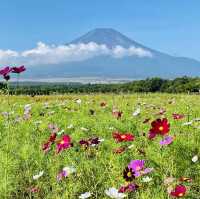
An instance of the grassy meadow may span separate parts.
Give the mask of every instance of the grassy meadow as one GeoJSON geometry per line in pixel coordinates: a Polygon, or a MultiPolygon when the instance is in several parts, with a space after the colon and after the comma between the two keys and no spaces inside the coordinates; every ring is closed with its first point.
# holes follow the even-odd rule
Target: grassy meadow
{"type": "Polygon", "coordinates": [[[134,94],[130,95],[98,94],[90,95],[71,95],[37,96],[33,97],[25,96],[10,96],[0,95],[0,198],[22,199],[27,198],[56,199],[77,199],[86,192],[90,192],[90,198],[105,199],[111,198],[104,192],[111,187],[118,189],[128,183],[123,176],[123,172],[131,160],[145,160],[145,167],[153,168],[153,172],[137,177],[132,181],[138,185],[137,191],[125,192],[125,198],[134,199],[165,199],[172,198],[169,191],[174,189],[176,185],[184,185],[187,190],[183,198],[194,199],[200,199],[200,163],[198,159],[200,155],[200,96],[196,95],[174,94],[134,94]],[[171,126],[168,135],[173,136],[173,142],[162,147],[159,142],[164,138],[159,134],[152,140],[148,138],[148,133],[151,128],[151,122],[159,118],[167,118],[171,126]],[[73,144],[69,147],[57,152],[56,148],[57,140],[61,139],[63,135],[69,135],[73,144]],[[118,142],[112,137],[115,131],[134,135],[134,140],[118,142]],[[52,142],[46,151],[43,149],[51,134],[52,129],[48,125],[58,126],[56,140],[52,142]],[[89,146],[79,144],[80,140],[86,140],[90,138],[99,138],[100,143],[89,146]],[[71,167],[75,170],[66,176],[61,176],[62,180],[57,177],[64,167],[71,167]],[[122,112],[121,117],[116,118],[112,113],[114,109],[122,112]],[[173,113],[185,115],[178,119],[173,119],[173,113]],[[173,178],[172,182],[168,183],[167,180],[173,178]],[[189,178],[183,181],[179,178],[189,178]]]}

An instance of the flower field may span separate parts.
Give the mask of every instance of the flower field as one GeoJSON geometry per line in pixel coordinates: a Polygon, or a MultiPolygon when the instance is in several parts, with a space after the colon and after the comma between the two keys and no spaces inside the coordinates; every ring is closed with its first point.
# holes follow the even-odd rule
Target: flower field
{"type": "Polygon", "coordinates": [[[71,95],[37,96],[33,97],[25,96],[0,96],[0,132],[1,136],[0,143],[0,198],[6,198],[21,199],[26,198],[59,199],[93,198],[102,199],[116,198],[145,199],[160,199],[177,198],[200,199],[200,110],[199,106],[200,96],[196,95],[147,94],[119,95],[99,95],[71,95]]]}

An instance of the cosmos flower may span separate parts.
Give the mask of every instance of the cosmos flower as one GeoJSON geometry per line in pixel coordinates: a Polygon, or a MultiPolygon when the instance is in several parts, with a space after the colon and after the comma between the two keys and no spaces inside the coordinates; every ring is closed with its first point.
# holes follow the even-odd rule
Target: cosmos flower
{"type": "Polygon", "coordinates": [[[36,180],[43,176],[44,172],[45,171],[40,171],[39,174],[33,176],[33,180],[36,180]]]}
{"type": "Polygon", "coordinates": [[[47,142],[46,142],[42,145],[42,149],[45,153],[49,151],[52,144],[55,142],[57,135],[56,133],[52,133],[49,138],[47,142]]]}
{"type": "Polygon", "coordinates": [[[41,190],[37,187],[32,187],[28,190],[32,193],[36,193],[40,191],[41,190]]]}
{"type": "Polygon", "coordinates": [[[167,136],[162,140],[160,141],[160,145],[163,146],[164,146],[168,145],[172,143],[174,139],[175,138],[171,136],[167,136]]]}
{"type": "Polygon", "coordinates": [[[137,108],[133,113],[132,115],[134,116],[138,116],[141,112],[141,109],[139,108],[137,108]]]}
{"type": "Polygon", "coordinates": [[[128,167],[124,169],[126,170],[123,171],[123,177],[126,181],[130,182],[134,180],[135,179],[135,175],[133,169],[128,167]]]}
{"type": "Polygon", "coordinates": [[[106,108],[107,103],[106,102],[102,102],[101,101],[100,106],[104,108],[105,106],[106,108]]]}
{"type": "Polygon", "coordinates": [[[112,188],[107,189],[109,190],[105,190],[105,194],[111,198],[116,199],[121,199],[126,197],[127,196],[123,193],[120,193],[116,188],[112,187],[112,188]]]}
{"type": "Polygon", "coordinates": [[[64,169],[62,171],[61,170],[57,176],[57,180],[60,181],[67,177],[68,175],[67,171],[64,169]]]}
{"type": "Polygon", "coordinates": [[[115,119],[120,119],[122,116],[123,112],[121,111],[116,110],[118,109],[114,109],[112,112],[113,117],[117,118],[115,119]]]}
{"type": "Polygon", "coordinates": [[[137,172],[138,171],[142,170],[144,167],[145,161],[143,160],[132,160],[128,166],[128,167],[133,169],[133,170],[137,172]]]}
{"type": "Polygon", "coordinates": [[[183,126],[191,126],[193,123],[193,121],[188,121],[190,122],[186,122],[181,125],[183,126]]]}
{"type": "Polygon", "coordinates": [[[0,70],[0,75],[4,76],[4,77],[9,75],[9,74],[12,70],[12,68],[11,68],[7,66],[8,67],[5,67],[1,69],[0,70]]]}
{"type": "Polygon", "coordinates": [[[76,172],[76,168],[72,167],[64,167],[59,173],[57,176],[57,180],[60,181],[64,179],[62,178],[65,178],[69,176],[71,174],[75,173],[76,172]]]}
{"type": "Polygon", "coordinates": [[[90,192],[86,192],[82,194],[79,196],[79,199],[85,199],[91,197],[91,193],[90,192]]]}
{"type": "Polygon", "coordinates": [[[151,180],[153,179],[148,176],[144,177],[142,179],[143,182],[147,183],[151,181],[153,181],[151,180]]]}
{"type": "Polygon", "coordinates": [[[185,186],[183,185],[177,185],[174,190],[170,193],[171,196],[176,197],[183,197],[186,193],[187,190],[185,186]]]}
{"type": "Polygon", "coordinates": [[[25,71],[26,69],[23,65],[18,67],[13,67],[12,69],[12,73],[16,73],[19,74],[25,71]]]}
{"type": "Polygon", "coordinates": [[[97,138],[99,137],[93,137],[95,138],[84,139],[86,140],[83,139],[79,141],[79,144],[84,147],[86,148],[90,146],[94,146],[93,147],[97,146],[100,142],[105,141],[102,139],[97,138]]]}
{"type": "Polygon", "coordinates": [[[198,160],[198,156],[197,155],[193,156],[192,161],[192,162],[196,163],[198,160]]]}
{"type": "Polygon", "coordinates": [[[55,124],[49,124],[48,126],[49,130],[53,133],[57,133],[59,130],[58,126],[55,124]]]}
{"type": "Polygon", "coordinates": [[[42,146],[42,150],[46,153],[50,150],[51,144],[51,142],[47,141],[49,142],[44,143],[42,146]]]}
{"type": "Polygon", "coordinates": [[[57,153],[59,153],[64,150],[69,148],[72,147],[71,139],[69,135],[63,135],[61,139],[57,141],[57,153]]]}
{"type": "Polygon", "coordinates": [[[82,102],[82,100],[80,99],[76,99],[75,102],[80,105],[82,102]]]}
{"type": "Polygon", "coordinates": [[[168,133],[170,129],[170,124],[169,124],[167,119],[165,118],[163,119],[158,119],[152,122],[151,125],[152,127],[149,132],[149,139],[153,139],[155,136],[159,134],[160,135],[164,135],[168,134],[168,133]]]}
{"type": "Polygon", "coordinates": [[[186,116],[182,114],[173,113],[172,115],[175,120],[179,120],[184,118],[186,116]]]}
{"type": "Polygon", "coordinates": [[[135,139],[134,135],[133,135],[129,133],[120,133],[119,131],[115,131],[114,133],[113,131],[113,137],[117,142],[121,142],[132,141],[135,139]]]}
{"type": "Polygon", "coordinates": [[[145,161],[143,160],[133,160],[129,163],[128,168],[132,168],[134,172],[135,177],[138,177],[142,175],[145,175],[152,172],[153,170],[153,168],[145,168],[144,163],[145,165],[145,161]]]}
{"type": "Polygon", "coordinates": [[[119,191],[120,193],[133,192],[135,191],[140,187],[136,184],[131,183],[125,186],[120,187],[119,191]]]}

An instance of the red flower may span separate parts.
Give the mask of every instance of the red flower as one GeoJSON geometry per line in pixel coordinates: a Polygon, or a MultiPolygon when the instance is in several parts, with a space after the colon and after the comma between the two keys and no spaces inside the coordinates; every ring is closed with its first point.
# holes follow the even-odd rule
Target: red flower
{"type": "Polygon", "coordinates": [[[49,140],[52,144],[55,140],[57,135],[56,133],[52,133],[49,139],[49,140]]]}
{"type": "Polygon", "coordinates": [[[50,150],[51,142],[47,141],[49,142],[44,143],[42,146],[42,150],[46,153],[50,150]]]}
{"type": "Polygon", "coordinates": [[[164,119],[160,120],[162,119],[158,119],[152,122],[151,125],[152,127],[149,132],[149,139],[153,139],[157,134],[164,135],[168,134],[168,133],[170,129],[170,124],[169,124],[167,119],[165,117],[164,119]]]}
{"type": "Polygon", "coordinates": [[[183,185],[178,185],[175,187],[175,191],[174,189],[170,194],[171,196],[178,197],[183,197],[186,193],[186,187],[183,185]]]}
{"type": "Polygon", "coordinates": [[[101,102],[100,105],[101,107],[105,107],[107,105],[106,102],[101,102]]]}
{"type": "Polygon", "coordinates": [[[172,115],[175,120],[183,119],[185,116],[183,114],[179,114],[173,113],[172,115]]]}
{"type": "Polygon", "coordinates": [[[42,145],[42,149],[44,152],[48,152],[50,149],[51,145],[55,142],[57,134],[56,133],[52,133],[47,142],[42,145]]]}
{"type": "Polygon", "coordinates": [[[27,69],[23,66],[19,66],[21,67],[13,67],[12,69],[12,73],[17,73],[18,74],[23,72],[27,69]]]}
{"type": "Polygon", "coordinates": [[[112,114],[115,118],[120,119],[122,116],[123,112],[122,111],[114,110],[113,109],[112,114]]]}
{"type": "Polygon", "coordinates": [[[133,135],[129,133],[121,133],[117,131],[115,132],[113,132],[113,138],[118,142],[129,141],[133,141],[134,139],[134,135],[133,135]]]}
{"type": "Polygon", "coordinates": [[[62,150],[70,148],[72,145],[70,136],[66,135],[62,135],[64,136],[58,141],[57,142],[57,153],[61,152],[62,150]]]}

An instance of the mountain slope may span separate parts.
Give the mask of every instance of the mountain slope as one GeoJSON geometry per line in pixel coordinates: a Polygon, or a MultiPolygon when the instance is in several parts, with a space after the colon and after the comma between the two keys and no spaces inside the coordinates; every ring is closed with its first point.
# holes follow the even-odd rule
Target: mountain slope
{"type": "Polygon", "coordinates": [[[79,61],[75,61],[62,64],[36,67],[32,70],[32,74],[28,74],[33,77],[57,77],[90,76],[114,77],[127,78],[145,78],[150,77],[157,76],[165,78],[173,78],[184,75],[191,76],[200,76],[200,62],[193,59],[181,57],[176,57],[154,50],[136,42],[130,39],[117,31],[111,29],[100,28],[91,31],[67,44],[87,44],[91,42],[98,44],[102,44],[106,45],[109,49],[113,49],[117,46],[122,46],[125,50],[133,46],[136,48],[145,50],[150,52],[154,56],[150,57],[129,56],[118,58],[106,55],[97,56],[91,57],[85,60],[79,61]]]}

